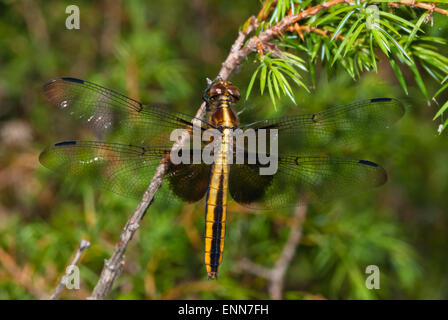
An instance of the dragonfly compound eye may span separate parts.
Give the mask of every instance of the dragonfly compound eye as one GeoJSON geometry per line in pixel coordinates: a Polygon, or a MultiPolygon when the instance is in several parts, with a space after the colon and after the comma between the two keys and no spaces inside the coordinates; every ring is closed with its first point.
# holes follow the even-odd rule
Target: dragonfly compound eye
{"type": "Polygon", "coordinates": [[[235,102],[239,100],[240,100],[240,92],[238,88],[234,86],[229,86],[227,89],[227,90],[232,97],[234,98],[235,102]]]}
{"type": "Polygon", "coordinates": [[[238,101],[240,98],[240,93],[237,87],[233,86],[231,82],[229,81],[218,81],[211,87],[208,94],[211,101],[215,101],[214,100],[221,95],[230,96],[233,98],[234,102],[238,101]]]}

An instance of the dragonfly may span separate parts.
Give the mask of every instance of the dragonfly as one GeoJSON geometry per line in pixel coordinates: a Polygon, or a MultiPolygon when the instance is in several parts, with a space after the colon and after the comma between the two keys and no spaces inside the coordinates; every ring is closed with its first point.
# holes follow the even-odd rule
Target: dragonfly
{"type": "MultiPolygon", "coordinates": [[[[222,262],[226,229],[227,206],[230,198],[244,206],[257,209],[272,209],[297,206],[299,196],[311,201],[327,200],[365,191],[382,185],[388,180],[385,168],[371,161],[353,158],[332,157],[321,153],[311,154],[316,150],[322,150],[334,144],[346,145],[369,138],[380,131],[389,128],[404,115],[405,110],[401,102],[393,98],[371,98],[309,114],[301,114],[262,120],[240,126],[238,116],[234,109],[240,98],[240,91],[232,82],[219,79],[212,82],[204,92],[203,98],[207,106],[208,115],[205,120],[179,112],[170,111],[161,106],[144,104],[118,92],[88,81],[75,78],[64,77],[51,80],[44,85],[43,92],[48,101],[56,107],[68,112],[72,117],[85,123],[105,138],[100,141],[68,140],[49,145],[39,156],[42,165],[66,176],[94,175],[96,183],[103,188],[124,196],[140,199],[159,165],[164,161],[167,166],[163,184],[155,197],[192,203],[205,198],[205,238],[204,261],[209,279],[217,279],[219,266],[222,262]],[[214,162],[173,163],[171,152],[175,145],[170,133],[180,128],[190,135],[196,130],[202,132],[211,129],[221,134],[221,143],[214,150],[214,162]],[[267,166],[255,157],[255,161],[249,162],[249,157],[254,151],[245,144],[236,146],[233,133],[237,129],[245,133],[250,129],[257,133],[267,129],[267,138],[275,138],[278,143],[278,151],[275,157],[277,169],[274,173],[265,175],[259,172],[267,166]],[[243,156],[243,162],[231,163],[229,156],[239,151],[243,156]]],[[[214,142],[214,138],[200,142],[198,149],[202,150],[214,142]]],[[[198,151],[193,147],[190,152],[198,151]]]]}

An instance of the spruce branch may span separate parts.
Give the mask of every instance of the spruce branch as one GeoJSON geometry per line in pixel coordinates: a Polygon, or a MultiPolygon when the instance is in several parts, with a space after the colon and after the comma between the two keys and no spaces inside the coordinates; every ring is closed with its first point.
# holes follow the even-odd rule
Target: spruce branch
{"type": "MultiPolygon", "coordinates": [[[[294,102],[294,98],[290,93],[288,81],[293,81],[304,88],[303,81],[299,83],[294,78],[300,78],[299,69],[309,70],[312,83],[315,84],[315,64],[320,60],[326,66],[330,75],[337,68],[342,67],[355,81],[364,71],[377,71],[377,61],[383,58],[378,54],[381,50],[390,63],[404,92],[408,93],[407,84],[399,65],[408,67],[414,75],[415,81],[421,92],[429,103],[431,99],[420,71],[421,68],[445,88],[433,95],[433,100],[446,89],[445,80],[448,75],[448,60],[441,50],[446,48],[446,42],[444,38],[424,36],[423,24],[433,21],[433,14],[437,13],[447,16],[448,10],[441,7],[440,1],[431,1],[419,2],[411,0],[392,1],[378,0],[331,0],[314,5],[312,0],[293,4],[285,0],[267,0],[258,16],[260,27],[257,34],[251,37],[241,49],[241,59],[253,52],[257,53],[258,65],[263,69],[266,65],[265,56],[271,53],[282,60],[283,64],[289,64],[292,68],[296,68],[295,62],[300,57],[296,54],[306,54],[302,63],[308,68],[300,68],[285,77],[274,77],[278,72],[271,63],[267,65],[267,70],[257,68],[250,81],[247,93],[248,98],[258,75],[261,94],[265,88],[275,88],[267,91],[275,108],[279,97],[277,88],[284,88],[283,92],[294,102]],[[378,12],[377,20],[373,26],[369,21],[373,16],[370,5],[374,5],[378,12]],[[284,52],[278,52],[279,46],[288,51],[289,57],[285,58],[284,52]],[[268,49],[276,47],[276,51],[268,49]],[[407,11],[400,10],[407,7],[407,11]],[[263,76],[267,74],[267,81],[263,76]]],[[[448,107],[446,102],[436,114],[435,119],[439,118],[448,107]]],[[[448,127],[448,118],[442,128],[448,127]]]]}

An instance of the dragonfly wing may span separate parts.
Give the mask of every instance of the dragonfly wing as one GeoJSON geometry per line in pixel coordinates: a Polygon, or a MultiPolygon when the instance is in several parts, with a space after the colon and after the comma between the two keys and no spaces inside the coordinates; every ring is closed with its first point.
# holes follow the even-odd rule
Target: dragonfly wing
{"type": "Polygon", "coordinates": [[[98,85],[91,82],[74,78],[58,78],[48,82],[43,86],[44,95],[54,105],[65,110],[73,117],[84,121],[100,133],[106,132],[116,132],[115,140],[120,142],[138,144],[136,145],[171,146],[170,135],[174,129],[185,129],[190,130],[195,126],[202,128],[208,128],[209,124],[190,115],[176,112],[170,112],[160,107],[146,105],[136,100],[127,97],[113,90],[98,85]]]}
{"type": "Polygon", "coordinates": [[[261,129],[266,129],[269,134],[269,129],[277,129],[280,150],[294,150],[302,153],[306,150],[318,150],[326,146],[333,145],[344,145],[360,141],[360,140],[373,135],[391,126],[403,116],[405,111],[404,107],[400,101],[392,98],[377,98],[358,101],[350,104],[333,108],[317,113],[277,118],[259,121],[241,128],[246,129],[253,129],[257,131],[261,129]]]}
{"type": "Polygon", "coordinates": [[[260,168],[265,167],[259,164],[235,164],[230,166],[229,191],[234,200],[245,206],[258,209],[264,208],[271,209],[298,206],[297,199],[303,197],[311,202],[332,199],[362,192],[381,185],[387,181],[387,175],[384,169],[375,163],[365,160],[331,157],[313,157],[287,156],[279,155],[278,160],[278,171],[273,175],[260,175],[260,168]]]}
{"type": "MultiPolygon", "coordinates": [[[[39,161],[46,167],[66,175],[85,176],[93,178],[95,183],[101,187],[123,196],[140,199],[147,188],[157,168],[163,159],[169,157],[170,149],[164,148],[146,147],[96,141],[63,141],[47,147],[40,155],[39,161]]],[[[166,197],[171,199],[180,198],[185,201],[191,202],[199,200],[205,195],[208,186],[209,166],[204,164],[180,165],[174,165],[168,160],[168,168],[165,176],[167,183],[163,191],[157,193],[157,197],[166,197]]]]}

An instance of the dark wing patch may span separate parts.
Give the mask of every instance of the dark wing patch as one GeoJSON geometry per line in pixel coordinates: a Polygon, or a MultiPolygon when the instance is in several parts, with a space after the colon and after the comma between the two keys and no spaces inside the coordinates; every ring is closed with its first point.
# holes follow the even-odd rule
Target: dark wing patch
{"type": "Polygon", "coordinates": [[[230,184],[229,191],[233,199],[239,203],[246,205],[251,203],[260,201],[264,197],[265,193],[270,187],[274,176],[264,175],[259,175],[259,166],[255,165],[250,165],[234,164],[230,166],[229,180],[230,184]]]}
{"type": "Polygon", "coordinates": [[[170,187],[174,194],[183,200],[189,202],[195,202],[201,200],[205,195],[208,189],[210,173],[210,165],[202,163],[198,164],[182,164],[176,165],[170,164],[166,179],[169,181],[170,187]]]}

